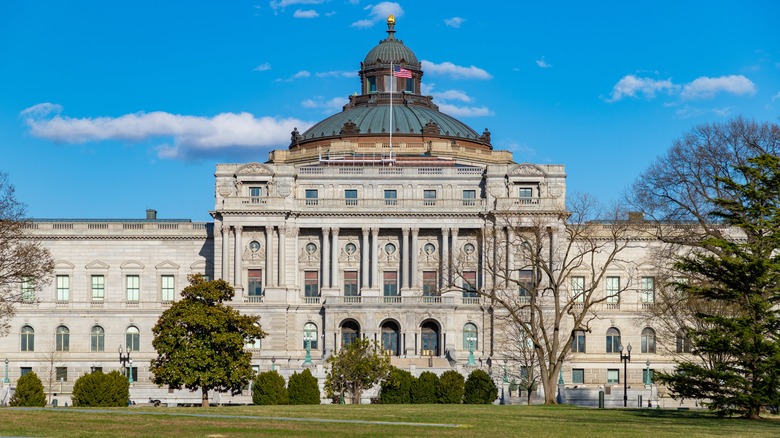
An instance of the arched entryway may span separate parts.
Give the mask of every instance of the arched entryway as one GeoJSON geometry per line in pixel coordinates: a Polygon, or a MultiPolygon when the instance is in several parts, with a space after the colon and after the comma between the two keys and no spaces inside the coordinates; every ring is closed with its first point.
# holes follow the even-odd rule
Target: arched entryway
{"type": "Polygon", "coordinates": [[[426,320],[421,325],[421,356],[441,356],[440,343],[441,330],[439,324],[433,320],[426,320]]]}

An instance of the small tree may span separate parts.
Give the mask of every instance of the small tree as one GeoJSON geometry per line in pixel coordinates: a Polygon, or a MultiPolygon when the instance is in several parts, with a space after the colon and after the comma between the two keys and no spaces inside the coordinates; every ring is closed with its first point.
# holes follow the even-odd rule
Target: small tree
{"type": "Polygon", "coordinates": [[[259,405],[285,405],[289,403],[289,397],[287,388],[285,388],[285,382],[283,377],[276,371],[269,371],[258,374],[254,379],[252,390],[252,399],[254,404],[259,405]]]}
{"type": "Polygon", "coordinates": [[[320,404],[320,398],[321,396],[318,385],[317,378],[313,376],[309,369],[305,369],[302,373],[294,373],[290,378],[288,384],[289,404],[293,405],[312,404],[320,404]]]}
{"type": "Polygon", "coordinates": [[[382,404],[407,404],[411,403],[411,389],[415,378],[410,372],[395,367],[391,367],[387,377],[381,382],[380,399],[382,404]]]}
{"type": "Polygon", "coordinates": [[[28,372],[27,374],[19,378],[14,395],[10,399],[9,406],[32,407],[42,407],[46,405],[46,398],[42,382],[34,372],[28,372]]]}
{"type": "Polygon", "coordinates": [[[464,394],[464,376],[458,372],[453,370],[449,370],[442,373],[439,380],[438,397],[438,403],[447,404],[458,404],[462,403],[464,394]]]}
{"type": "Polygon", "coordinates": [[[353,403],[359,404],[362,392],[372,387],[386,377],[390,368],[390,359],[382,351],[378,344],[367,339],[358,338],[352,341],[350,345],[327,359],[328,371],[325,383],[326,390],[331,397],[338,394],[342,394],[346,391],[351,394],[353,403]]]}
{"type": "Polygon", "coordinates": [[[127,406],[129,401],[129,380],[116,371],[106,374],[99,371],[83,375],[74,383],[72,399],[73,406],[88,407],[120,407],[127,406]]]}
{"type": "Polygon", "coordinates": [[[234,289],[224,280],[207,281],[200,275],[189,276],[190,284],[181,293],[183,299],[175,303],[165,310],[152,330],[154,336],[153,345],[159,355],[151,361],[152,382],[180,390],[182,385],[192,391],[202,389],[202,406],[207,407],[209,403],[208,393],[212,390],[223,392],[229,391],[234,395],[238,394],[252,377],[251,354],[243,349],[245,345],[265,336],[258,323],[259,317],[243,315],[223,302],[233,299],[234,289]]]}
{"type": "Polygon", "coordinates": [[[427,371],[422,373],[418,378],[413,381],[411,389],[411,401],[415,404],[430,404],[437,403],[439,387],[440,383],[439,378],[435,373],[427,371]]]}
{"type": "Polygon", "coordinates": [[[496,400],[498,393],[498,389],[493,381],[487,373],[477,368],[470,374],[464,385],[464,403],[469,404],[489,404],[496,400]]]}

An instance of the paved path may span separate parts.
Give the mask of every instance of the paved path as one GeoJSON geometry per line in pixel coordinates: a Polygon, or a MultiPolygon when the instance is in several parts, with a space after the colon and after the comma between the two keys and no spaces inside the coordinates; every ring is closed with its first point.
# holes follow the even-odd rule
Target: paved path
{"type": "Polygon", "coordinates": [[[454,428],[463,426],[457,424],[401,422],[340,419],[307,418],[287,417],[276,417],[241,415],[209,414],[146,411],[124,410],[81,409],[68,407],[50,408],[20,407],[5,408],[11,410],[36,411],[70,412],[87,413],[99,413],[125,415],[159,415],[189,417],[210,418],[239,419],[283,421],[312,422],[329,423],[344,423],[374,425],[389,425],[422,427],[431,427],[454,428]]]}

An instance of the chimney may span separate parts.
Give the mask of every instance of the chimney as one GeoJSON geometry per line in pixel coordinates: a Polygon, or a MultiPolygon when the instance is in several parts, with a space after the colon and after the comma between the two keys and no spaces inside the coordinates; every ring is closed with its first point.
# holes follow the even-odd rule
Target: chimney
{"type": "Polygon", "coordinates": [[[146,220],[156,220],[157,218],[157,211],[153,209],[147,209],[146,212],[146,220]]]}
{"type": "Polygon", "coordinates": [[[631,222],[643,222],[644,220],[644,216],[643,212],[628,212],[628,221],[631,222]]]}

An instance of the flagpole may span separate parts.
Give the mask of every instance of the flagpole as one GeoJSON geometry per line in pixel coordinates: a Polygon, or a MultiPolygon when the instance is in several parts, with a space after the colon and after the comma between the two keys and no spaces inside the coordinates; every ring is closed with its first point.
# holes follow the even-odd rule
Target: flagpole
{"type": "Polygon", "coordinates": [[[392,155],[393,151],[392,147],[393,125],[393,101],[394,89],[395,75],[393,63],[391,61],[390,66],[390,73],[391,87],[390,94],[391,92],[390,107],[390,137],[389,135],[390,159],[392,160],[393,156],[392,155]]]}

